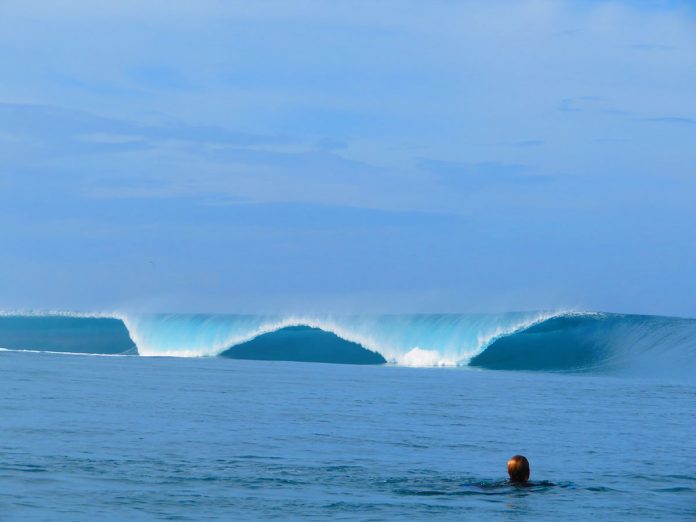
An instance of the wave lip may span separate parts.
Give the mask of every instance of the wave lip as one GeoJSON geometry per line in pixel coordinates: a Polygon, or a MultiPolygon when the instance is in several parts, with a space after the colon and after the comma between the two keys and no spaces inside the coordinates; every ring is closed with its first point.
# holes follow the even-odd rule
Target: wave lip
{"type": "Polygon", "coordinates": [[[125,316],[124,320],[142,356],[214,356],[266,334],[291,327],[305,327],[319,329],[379,354],[390,364],[415,366],[447,366],[466,365],[472,357],[481,352],[492,340],[527,327],[556,314],[546,312],[520,312],[504,314],[471,314],[467,315],[445,314],[352,316],[313,315],[269,316],[235,315],[192,315],[160,314],[137,316],[125,316]]]}
{"type": "Polygon", "coordinates": [[[575,313],[560,315],[530,326],[522,330],[495,340],[483,351],[471,360],[470,366],[490,369],[571,372],[630,373],[638,375],[661,375],[677,377],[690,375],[696,367],[696,320],[666,317],[599,313],[575,313]]]}
{"type": "Polygon", "coordinates": [[[259,315],[208,315],[158,314],[140,315],[78,314],[70,312],[0,312],[0,346],[7,349],[100,354],[137,354],[145,356],[201,357],[222,355],[240,358],[305,360],[309,361],[386,363],[402,366],[469,366],[488,369],[575,372],[627,373],[654,376],[691,376],[696,369],[696,319],[586,312],[525,312],[501,314],[443,314],[348,316],[314,315],[265,316],[259,315]]]}
{"type": "Polygon", "coordinates": [[[24,309],[18,309],[16,310],[0,310],[0,317],[62,317],[71,318],[94,319],[102,318],[111,319],[121,319],[120,314],[115,312],[103,312],[95,311],[91,312],[62,310],[46,310],[24,309]]]}
{"type": "Polygon", "coordinates": [[[42,351],[89,354],[115,354],[132,353],[137,350],[124,323],[120,319],[104,316],[48,313],[50,314],[26,314],[20,315],[0,314],[0,346],[9,350],[42,351]]]}

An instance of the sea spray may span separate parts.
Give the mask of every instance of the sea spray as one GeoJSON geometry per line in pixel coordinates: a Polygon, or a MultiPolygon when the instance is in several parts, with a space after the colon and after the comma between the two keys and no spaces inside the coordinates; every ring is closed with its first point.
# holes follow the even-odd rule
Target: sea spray
{"type": "MultiPolygon", "coordinates": [[[[327,333],[376,353],[392,365],[421,367],[472,366],[489,369],[576,372],[617,372],[650,375],[690,376],[696,369],[696,320],[654,316],[627,315],[595,312],[520,312],[500,314],[338,315],[296,314],[290,315],[136,314],[78,313],[68,312],[0,312],[0,347],[7,349],[103,354],[138,354],[144,356],[211,357],[265,335],[266,345],[276,343],[283,359],[293,360],[293,354],[282,350],[285,329],[300,327],[327,333]]],[[[351,362],[329,354],[316,359],[336,362],[351,362]]],[[[327,343],[326,350],[332,350],[339,345],[327,343]]]]}

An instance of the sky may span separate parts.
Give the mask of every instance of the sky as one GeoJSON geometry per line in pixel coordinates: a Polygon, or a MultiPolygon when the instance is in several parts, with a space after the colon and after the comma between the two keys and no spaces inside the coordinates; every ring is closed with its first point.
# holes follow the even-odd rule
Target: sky
{"type": "Polygon", "coordinates": [[[696,6],[689,1],[359,1],[82,1],[0,0],[0,309],[123,310],[207,312],[477,312],[566,308],[696,317],[696,6]]]}

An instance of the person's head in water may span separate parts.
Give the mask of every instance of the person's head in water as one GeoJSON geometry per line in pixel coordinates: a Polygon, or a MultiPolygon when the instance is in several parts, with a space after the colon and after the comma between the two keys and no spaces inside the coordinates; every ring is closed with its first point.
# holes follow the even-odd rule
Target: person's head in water
{"type": "Polygon", "coordinates": [[[530,474],[530,467],[527,458],[521,455],[514,455],[507,463],[507,468],[511,481],[517,483],[523,483],[528,481],[530,474]]]}

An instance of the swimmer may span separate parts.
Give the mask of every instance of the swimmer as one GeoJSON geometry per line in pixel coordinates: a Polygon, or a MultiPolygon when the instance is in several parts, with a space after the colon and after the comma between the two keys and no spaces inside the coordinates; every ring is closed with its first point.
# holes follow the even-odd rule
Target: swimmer
{"type": "Polygon", "coordinates": [[[530,467],[527,458],[521,455],[514,455],[507,463],[507,468],[510,479],[511,482],[521,484],[525,483],[529,480],[530,474],[530,467]]]}

